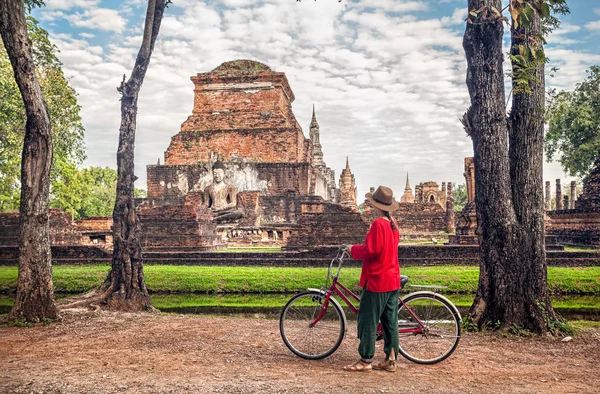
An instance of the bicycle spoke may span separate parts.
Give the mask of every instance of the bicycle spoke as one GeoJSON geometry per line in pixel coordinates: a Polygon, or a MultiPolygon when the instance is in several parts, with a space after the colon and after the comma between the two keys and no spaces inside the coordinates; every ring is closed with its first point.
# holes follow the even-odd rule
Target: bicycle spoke
{"type": "Polygon", "coordinates": [[[343,339],[344,323],[341,311],[331,300],[323,313],[322,306],[325,298],[321,293],[307,292],[292,298],[284,308],[280,320],[280,330],[285,343],[294,353],[301,357],[316,359],[325,357],[335,351],[343,339]],[[315,323],[316,318],[320,319],[315,323]]]}
{"type": "Polygon", "coordinates": [[[423,363],[432,363],[440,361],[448,356],[455,348],[460,336],[460,327],[456,316],[451,308],[442,300],[431,294],[424,294],[406,298],[405,305],[399,308],[399,327],[405,330],[415,328],[412,332],[400,334],[400,340],[401,354],[413,361],[423,363]],[[418,320],[411,315],[410,310],[416,316],[418,320]],[[420,326],[419,321],[424,326],[420,326]]]}

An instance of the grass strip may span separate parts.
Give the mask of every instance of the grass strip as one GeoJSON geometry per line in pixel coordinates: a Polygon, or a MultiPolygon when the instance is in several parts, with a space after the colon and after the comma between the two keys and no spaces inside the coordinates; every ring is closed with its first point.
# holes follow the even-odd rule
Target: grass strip
{"type": "MultiPolygon", "coordinates": [[[[181,266],[167,265],[148,265],[144,267],[146,281],[149,291],[156,293],[286,293],[295,292],[311,287],[321,288],[325,283],[327,268],[251,267],[181,266]]],[[[437,266],[433,267],[410,267],[402,268],[402,274],[408,275],[410,279],[409,284],[418,284],[448,286],[443,293],[458,293],[473,294],[477,288],[479,272],[478,267],[462,266],[437,266]]],[[[600,294],[600,267],[565,268],[559,267],[548,267],[549,290],[553,294],[600,294]]],[[[53,278],[56,293],[81,293],[101,284],[105,278],[110,267],[106,265],[83,265],[79,266],[53,266],[53,278]]],[[[16,288],[18,274],[17,267],[0,267],[0,293],[12,293],[16,288]]],[[[343,269],[340,276],[340,281],[353,290],[358,290],[360,268],[348,268],[343,269]]],[[[406,291],[413,291],[418,289],[407,287],[406,291]]]]}

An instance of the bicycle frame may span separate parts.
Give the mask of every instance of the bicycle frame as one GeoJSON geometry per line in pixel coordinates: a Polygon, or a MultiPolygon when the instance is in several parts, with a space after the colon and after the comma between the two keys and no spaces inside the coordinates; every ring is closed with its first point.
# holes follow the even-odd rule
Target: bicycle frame
{"type": "MultiPolygon", "coordinates": [[[[310,323],[310,327],[314,327],[322,318],[325,314],[332,296],[335,295],[339,296],[350,309],[357,315],[359,311],[359,307],[355,306],[349,297],[360,303],[360,297],[354,293],[340,282],[339,281],[339,275],[344,258],[349,256],[345,250],[343,250],[331,261],[328,274],[327,283],[332,276],[332,281],[327,292],[322,289],[320,291],[325,294],[325,298],[321,308],[320,314],[310,323]],[[335,275],[333,275],[333,265],[335,261],[339,264],[335,275]]],[[[405,308],[415,320],[417,322],[399,327],[399,334],[408,333],[421,334],[426,327],[410,308],[405,308]]],[[[381,332],[381,323],[379,323],[377,330],[379,335],[381,332]]],[[[399,303],[405,306],[403,300],[399,297],[399,303]]]]}

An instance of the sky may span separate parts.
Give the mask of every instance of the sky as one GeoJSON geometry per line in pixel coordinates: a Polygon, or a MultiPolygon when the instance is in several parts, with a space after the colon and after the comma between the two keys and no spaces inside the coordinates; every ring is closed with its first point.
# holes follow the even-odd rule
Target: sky
{"type": "MultiPolygon", "coordinates": [[[[338,181],[347,156],[357,184],[359,201],[371,186],[388,185],[398,197],[403,193],[407,172],[412,186],[425,181],[464,183],[464,158],[473,155],[472,144],[459,121],[470,104],[465,82],[466,64],[462,43],[468,0],[228,0],[212,1],[174,0],[166,11],[149,68],[140,93],[135,147],[136,187],[146,188],[146,166],[161,161],[172,137],[191,113],[193,102],[192,75],[208,72],[224,62],[239,59],[250,59],[264,63],[274,71],[285,73],[296,98],[292,105],[293,111],[307,138],[314,103],[320,130],[325,163],[334,170],[338,181]]],[[[116,89],[125,75],[129,77],[141,42],[146,0],[45,0],[46,6],[33,12],[60,51],[59,56],[71,85],[77,92],[83,120],[87,150],[86,166],[107,166],[115,168],[120,118],[120,98],[116,89]]],[[[550,60],[546,70],[556,66],[559,70],[546,80],[548,87],[571,90],[584,79],[589,66],[600,63],[600,0],[567,0],[572,13],[561,18],[563,25],[548,38],[546,53],[550,60]]],[[[544,166],[544,180],[563,179],[564,185],[569,179],[555,161],[544,166]]]]}

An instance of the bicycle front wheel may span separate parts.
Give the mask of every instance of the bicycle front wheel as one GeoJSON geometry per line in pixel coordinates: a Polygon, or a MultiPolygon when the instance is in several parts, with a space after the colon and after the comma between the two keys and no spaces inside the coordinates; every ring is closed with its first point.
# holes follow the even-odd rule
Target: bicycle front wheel
{"type": "Polygon", "coordinates": [[[404,306],[401,302],[398,313],[399,329],[399,351],[403,356],[411,361],[422,364],[432,364],[442,361],[452,354],[457,347],[461,334],[460,319],[455,309],[446,300],[438,298],[434,293],[429,294],[415,294],[404,299],[404,306]]]}
{"type": "Polygon", "coordinates": [[[343,339],[345,330],[345,322],[341,308],[335,303],[330,300],[322,317],[315,323],[322,311],[325,295],[316,291],[308,291],[296,295],[284,306],[280,318],[280,333],[285,344],[293,353],[302,358],[309,359],[322,359],[332,354],[340,345],[343,339]]]}

